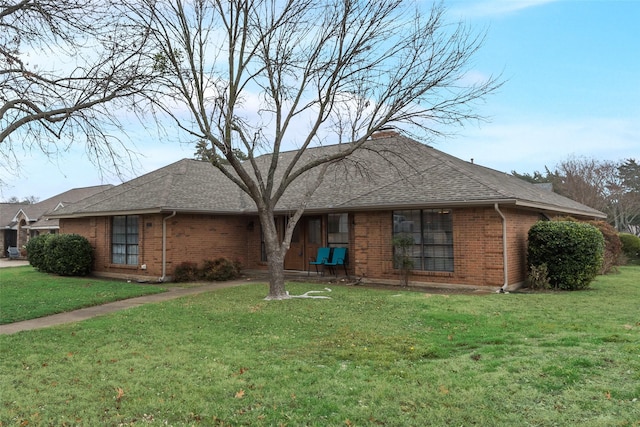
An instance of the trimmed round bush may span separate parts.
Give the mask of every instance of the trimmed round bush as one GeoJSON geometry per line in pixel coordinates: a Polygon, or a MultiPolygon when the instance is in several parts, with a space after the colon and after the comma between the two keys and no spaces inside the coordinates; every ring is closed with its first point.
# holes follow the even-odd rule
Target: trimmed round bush
{"type": "Polygon", "coordinates": [[[66,276],[83,276],[87,275],[92,271],[93,263],[93,250],[90,244],[86,238],[80,235],[74,234],[58,234],[54,238],[48,239],[45,245],[47,264],[51,273],[66,276]]]}
{"type": "MultiPolygon", "coordinates": [[[[622,245],[617,230],[611,225],[605,221],[601,220],[584,221],[598,228],[604,237],[605,245],[603,257],[603,262],[599,274],[607,274],[615,270],[615,267],[620,264],[622,252],[622,245]]],[[[568,221],[581,222],[571,216],[554,218],[554,221],[568,221]]]]}
{"type": "Polygon", "coordinates": [[[620,233],[619,237],[622,243],[622,251],[629,261],[635,262],[640,261],[640,237],[630,233],[620,233]]]}
{"type": "Polygon", "coordinates": [[[29,260],[32,266],[40,271],[48,273],[52,273],[65,276],[83,276],[87,275],[92,271],[93,263],[93,250],[89,242],[85,237],[75,234],[48,234],[34,237],[26,244],[29,260]]]}
{"type": "Polygon", "coordinates": [[[38,236],[37,236],[30,239],[25,246],[27,252],[27,256],[30,264],[36,269],[40,271],[47,272],[46,261],[46,256],[45,246],[47,241],[51,238],[55,236],[54,234],[43,234],[38,236]]]}
{"type": "Polygon", "coordinates": [[[599,272],[603,262],[605,242],[602,233],[593,225],[571,221],[539,221],[530,228],[528,235],[528,261],[529,267],[537,267],[546,264],[549,282],[553,288],[565,290],[578,290],[587,288],[599,272]]]}

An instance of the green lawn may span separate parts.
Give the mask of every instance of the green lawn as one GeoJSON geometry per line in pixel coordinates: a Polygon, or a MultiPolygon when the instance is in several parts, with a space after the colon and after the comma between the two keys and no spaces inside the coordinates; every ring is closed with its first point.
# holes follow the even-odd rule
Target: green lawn
{"type": "Polygon", "coordinates": [[[31,266],[0,268],[0,325],[44,316],[138,296],[162,292],[165,290],[158,286],[145,285],[109,280],[100,280],[92,278],[63,277],[45,274],[35,271],[31,266]]]}
{"type": "MultiPolygon", "coordinates": [[[[640,426],[640,267],[627,267],[621,274],[598,278],[591,290],[569,293],[524,293],[469,295],[443,295],[334,286],[329,299],[298,299],[264,302],[267,286],[253,284],[131,309],[83,322],[0,337],[0,426],[92,425],[313,426],[640,426]]],[[[289,284],[291,294],[321,289],[325,285],[289,284]]]]}

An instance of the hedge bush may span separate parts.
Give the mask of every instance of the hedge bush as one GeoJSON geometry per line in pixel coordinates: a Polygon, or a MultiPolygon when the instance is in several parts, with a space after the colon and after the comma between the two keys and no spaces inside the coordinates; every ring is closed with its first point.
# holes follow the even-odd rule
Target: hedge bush
{"type": "Polygon", "coordinates": [[[224,281],[234,279],[240,277],[241,266],[239,262],[235,262],[223,257],[213,260],[204,260],[202,268],[198,268],[197,264],[193,262],[184,262],[180,264],[175,268],[173,278],[174,282],[185,282],[198,280],[215,281],[224,281]]]}
{"type": "Polygon", "coordinates": [[[624,254],[628,259],[628,261],[635,262],[640,262],[640,237],[633,234],[627,233],[620,233],[619,237],[622,243],[622,250],[624,254]]]}
{"type": "Polygon", "coordinates": [[[87,239],[82,236],[75,234],[47,234],[31,238],[26,247],[29,261],[32,266],[42,272],[51,273],[66,276],[83,276],[87,275],[92,271],[93,263],[93,250],[87,239]]]}
{"type": "MultiPolygon", "coordinates": [[[[605,246],[603,256],[603,262],[599,274],[607,274],[615,270],[616,266],[621,264],[622,248],[622,244],[617,231],[614,227],[605,221],[601,220],[591,220],[585,222],[594,226],[599,229],[603,236],[605,241],[605,246]]],[[[581,222],[571,216],[554,218],[554,221],[568,221],[581,222]]]]}
{"type": "Polygon", "coordinates": [[[55,236],[54,234],[44,234],[37,236],[30,239],[25,246],[27,252],[27,256],[30,264],[36,269],[40,271],[46,272],[46,262],[45,257],[46,253],[45,249],[45,245],[48,239],[55,236]]]}
{"type": "Polygon", "coordinates": [[[605,245],[604,238],[601,232],[593,225],[571,221],[539,221],[530,228],[528,235],[528,260],[529,268],[536,267],[546,264],[549,282],[553,288],[567,290],[586,289],[598,273],[602,265],[605,245]]]}

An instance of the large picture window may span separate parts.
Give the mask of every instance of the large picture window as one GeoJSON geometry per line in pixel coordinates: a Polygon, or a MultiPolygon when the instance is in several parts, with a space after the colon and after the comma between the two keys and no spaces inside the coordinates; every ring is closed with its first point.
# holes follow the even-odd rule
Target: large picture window
{"type": "Polygon", "coordinates": [[[112,222],[112,263],[117,264],[134,265],[138,265],[139,245],[138,216],[114,216],[112,222]]]}
{"type": "Polygon", "coordinates": [[[414,270],[452,272],[454,268],[453,241],[453,229],[452,210],[402,210],[393,212],[393,236],[410,236],[414,242],[408,252],[411,259],[414,270]]]}

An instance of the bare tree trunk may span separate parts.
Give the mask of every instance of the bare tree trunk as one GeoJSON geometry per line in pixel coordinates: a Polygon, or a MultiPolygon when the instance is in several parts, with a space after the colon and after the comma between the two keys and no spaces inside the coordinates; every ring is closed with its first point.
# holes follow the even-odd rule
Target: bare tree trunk
{"type": "Polygon", "coordinates": [[[286,253],[286,249],[283,242],[280,241],[272,210],[268,209],[260,212],[260,219],[263,236],[265,242],[267,258],[267,263],[269,270],[269,293],[265,299],[270,300],[280,300],[290,298],[285,289],[284,268],[284,258],[286,253]]]}
{"type": "Polygon", "coordinates": [[[281,300],[290,298],[285,288],[284,263],[284,257],[281,250],[277,250],[268,256],[269,276],[269,292],[265,300],[281,300]]]}

